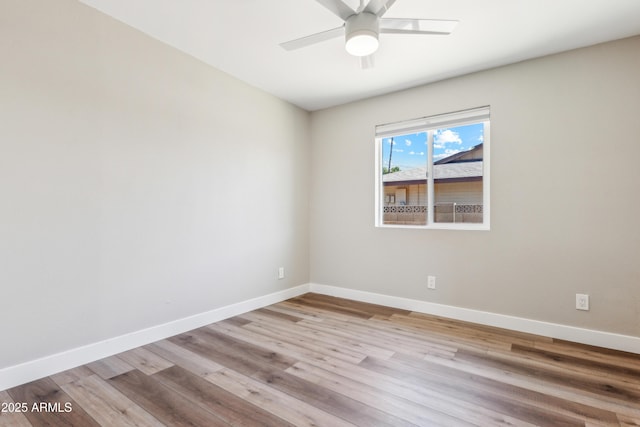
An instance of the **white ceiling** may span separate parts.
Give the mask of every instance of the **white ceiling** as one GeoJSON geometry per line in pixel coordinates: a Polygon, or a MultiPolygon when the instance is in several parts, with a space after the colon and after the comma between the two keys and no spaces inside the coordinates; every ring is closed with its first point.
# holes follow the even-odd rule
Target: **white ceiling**
{"type": "MultiPolygon", "coordinates": [[[[343,25],[342,21],[314,0],[79,0],[163,42],[189,54],[239,79],[308,110],[315,110],[527,59],[640,34],[640,0],[397,0],[384,17],[444,19],[460,20],[456,30],[450,36],[421,36],[382,34],[374,68],[361,70],[357,59],[346,53],[343,38],[338,38],[295,51],[284,51],[279,43],[343,25]]],[[[354,9],[358,7],[359,0],[344,0],[354,9]]]]}

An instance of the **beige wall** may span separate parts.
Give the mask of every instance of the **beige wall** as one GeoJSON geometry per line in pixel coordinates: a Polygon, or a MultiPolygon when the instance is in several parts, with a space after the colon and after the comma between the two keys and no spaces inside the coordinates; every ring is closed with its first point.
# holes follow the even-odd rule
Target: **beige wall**
{"type": "Polygon", "coordinates": [[[315,283],[332,285],[598,330],[640,336],[640,239],[638,186],[640,182],[640,119],[640,37],[628,39],[522,63],[312,113],[311,280],[315,283]],[[410,230],[374,228],[374,125],[469,108],[491,104],[491,231],[410,230]],[[575,296],[577,292],[591,294],[591,312],[575,311],[575,296]],[[438,290],[427,291],[427,275],[437,275],[438,290]],[[349,216],[334,206],[349,206],[349,216]]]}
{"type": "Polygon", "coordinates": [[[308,282],[308,218],[309,114],[217,71],[75,1],[3,0],[0,4],[0,318],[3,331],[0,347],[0,368],[164,323],[308,282]],[[286,267],[287,279],[276,280],[278,266],[286,267]]]}

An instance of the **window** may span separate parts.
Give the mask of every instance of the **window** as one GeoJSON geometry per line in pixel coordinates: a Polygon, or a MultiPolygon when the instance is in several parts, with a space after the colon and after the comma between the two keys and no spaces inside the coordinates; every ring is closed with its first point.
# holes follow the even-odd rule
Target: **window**
{"type": "Polygon", "coordinates": [[[392,226],[426,228],[469,229],[489,230],[489,173],[490,115],[489,106],[390,124],[376,126],[376,226],[392,226]]]}

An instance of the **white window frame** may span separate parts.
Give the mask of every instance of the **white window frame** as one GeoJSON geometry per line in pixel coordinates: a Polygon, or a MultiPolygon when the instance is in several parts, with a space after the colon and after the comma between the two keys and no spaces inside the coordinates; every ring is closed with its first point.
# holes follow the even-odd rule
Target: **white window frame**
{"type": "Polygon", "coordinates": [[[375,226],[382,228],[440,229],[453,230],[490,230],[490,106],[484,106],[476,108],[376,126],[375,135],[375,226]],[[483,123],[484,127],[483,154],[483,223],[452,223],[434,222],[434,202],[433,145],[433,132],[438,129],[483,123]],[[428,137],[427,168],[427,218],[426,225],[400,224],[384,224],[383,218],[384,198],[384,191],[382,167],[382,139],[388,137],[421,132],[426,132],[428,137]]]}

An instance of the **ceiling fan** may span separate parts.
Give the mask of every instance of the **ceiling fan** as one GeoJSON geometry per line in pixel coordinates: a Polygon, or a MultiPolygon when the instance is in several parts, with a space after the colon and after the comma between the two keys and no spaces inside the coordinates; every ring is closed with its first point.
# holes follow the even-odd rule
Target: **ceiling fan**
{"type": "Polygon", "coordinates": [[[345,21],[342,26],[279,44],[286,50],[294,50],[334,38],[345,34],[345,48],[349,54],[360,57],[363,68],[367,68],[373,64],[373,54],[379,46],[379,33],[396,34],[442,35],[450,34],[459,21],[454,20],[419,19],[403,18],[383,18],[383,16],[396,0],[360,0],[360,5],[356,11],[341,0],[315,0],[320,4],[345,21]]]}

